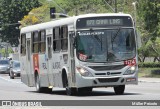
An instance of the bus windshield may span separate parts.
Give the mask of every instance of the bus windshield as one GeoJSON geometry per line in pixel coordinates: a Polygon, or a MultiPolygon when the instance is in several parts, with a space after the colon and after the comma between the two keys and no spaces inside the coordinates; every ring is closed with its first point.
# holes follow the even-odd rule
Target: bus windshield
{"type": "Polygon", "coordinates": [[[76,43],[76,51],[78,59],[82,61],[89,62],[110,62],[121,61],[129,59],[134,58],[136,54],[136,49],[135,38],[134,29],[132,28],[117,28],[115,29],[109,29],[93,30],[79,31],[77,32],[76,43]]]}

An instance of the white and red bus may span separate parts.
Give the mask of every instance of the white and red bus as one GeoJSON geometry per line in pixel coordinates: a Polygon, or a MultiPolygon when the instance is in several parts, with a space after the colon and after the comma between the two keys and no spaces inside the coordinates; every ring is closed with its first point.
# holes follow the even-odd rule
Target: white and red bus
{"type": "Polygon", "coordinates": [[[126,84],[138,84],[138,78],[137,74],[138,70],[137,59],[137,40],[135,30],[135,28],[132,17],[128,14],[116,13],[109,13],[107,14],[89,14],[70,17],[56,20],[48,22],[25,27],[21,29],[20,48],[21,74],[21,78],[22,82],[31,87],[36,87],[37,92],[52,91],[52,87],[57,87],[66,88],[67,95],[72,95],[76,93],[91,92],[93,88],[100,87],[113,87],[116,94],[123,94],[125,89],[126,84]]]}

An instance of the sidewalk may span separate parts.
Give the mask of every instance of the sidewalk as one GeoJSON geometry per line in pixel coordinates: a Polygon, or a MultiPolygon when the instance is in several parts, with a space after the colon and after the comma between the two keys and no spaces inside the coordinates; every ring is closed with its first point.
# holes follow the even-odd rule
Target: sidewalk
{"type": "Polygon", "coordinates": [[[139,80],[137,81],[141,82],[145,82],[156,83],[160,83],[160,78],[141,78],[143,77],[137,79],[139,80]]]}

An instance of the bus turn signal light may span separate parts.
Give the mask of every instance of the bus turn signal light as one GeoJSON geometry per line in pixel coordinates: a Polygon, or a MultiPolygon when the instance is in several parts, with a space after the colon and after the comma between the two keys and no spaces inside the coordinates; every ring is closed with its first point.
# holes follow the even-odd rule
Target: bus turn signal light
{"type": "Polygon", "coordinates": [[[129,82],[136,81],[136,78],[127,78],[126,81],[129,82]]]}

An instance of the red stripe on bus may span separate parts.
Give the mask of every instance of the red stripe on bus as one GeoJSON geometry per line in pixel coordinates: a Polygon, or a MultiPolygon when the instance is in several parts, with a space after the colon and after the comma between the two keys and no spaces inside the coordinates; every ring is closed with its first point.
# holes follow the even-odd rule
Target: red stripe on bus
{"type": "Polygon", "coordinates": [[[33,65],[34,69],[38,71],[39,73],[39,59],[38,54],[33,54],[33,65]]]}

